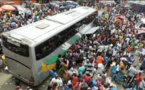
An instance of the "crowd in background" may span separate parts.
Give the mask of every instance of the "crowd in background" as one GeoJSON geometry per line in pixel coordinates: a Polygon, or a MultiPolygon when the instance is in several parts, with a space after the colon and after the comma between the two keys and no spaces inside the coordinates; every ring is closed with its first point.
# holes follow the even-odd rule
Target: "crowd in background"
{"type": "Polygon", "coordinates": [[[4,11],[3,14],[2,16],[1,14],[0,23],[0,27],[1,25],[0,30],[0,32],[3,32],[12,30],[23,26],[29,24],[43,19],[47,16],[50,15],[50,16],[54,15],[54,11],[56,11],[48,8],[49,7],[43,7],[45,8],[38,10],[39,9],[35,9],[27,8],[27,12],[23,15],[23,13],[22,13],[18,15],[15,14],[15,11],[9,12],[4,11]]]}
{"type": "MultiPolygon", "coordinates": [[[[14,11],[8,12],[10,11],[5,11],[5,10],[0,13],[0,33],[7,31],[8,31],[21,27],[34,22],[44,19],[46,16],[50,16],[55,15],[62,12],[67,11],[67,9],[60,10],[59,8],[54,5],[49,4],[45,5],[42,5],[42,8],[32,8],[30,3],[23,3],[25,4],[21,5],[27,9],[27,12],[23,13],[25,12],[20,11],[18,12],[14,11]]],[[[82,5],[87,6],[94,7],[91,3],[87,3],[82,5]]],[[[101,4],[100,7],[98,3],[95,8],[97,9],[101,9],[101,4]]]]}
{"type": "MultiPolygon", "coordinates": [[[[99,10],[103,7],[104,12],[101,17],[97,17],[94,23],[94,26],[99,26],[99,30],[94,33],[90,35],[85,35],[72,46],[63,57],[60,54],[57,63],[57,67],[54,69],[49,71],[51,75],[51,80],[47,90],[70,90],[68,89],[75,90],[117,90],[117,85],[120,84],[124,87],[125,90],[143,90],[145,87],[145,77],[142,75],[145,68],[145,57],[144,59],[145,51],[143,39],[143,35],[137,38],[137,31],[134,26],[140,18],[144,18],[144,14],[136,13],[131,10],[127,10],[118,5],[119,6],[114,7],[114,5],[101,5],[97,5],[93,7],[99,10]],[[115,14],[120,14],[126,17],[129,21],[124,25],[110,19],[111,17],[117,15],[115,14]],[[139,61],[136,54],[138,54],[141,53],[141,57],[139,61]],[[142,65],[138,65],[139,62],[142,65]]],[[[10,31],[14,29],[43,19],[47,16],[50,15],[50,16],[59,13],[60,11],[56,9],[50,9],[50,7],[45,7],[39,10],[37,9],[29,8],[24,16],[23,14],[16,15],[12,12],[3,12],[0,18],[0,32],[10,31]]],[[[20,88],[20,84],[16,82],[16,90],[20,88]]],[[[92,6],[91,3],[86,6],[92,6]]]]}
{"type": "Polygon", "coordinates": [[[112,9],[114,7],[108,6],[102,6],[104,10],[104,16],[97,18],[96,17],[95,26],[99,26],[99,30],[98,30],[94,33],[90,35],[85,35],[72,46],[67,52],[65,56],[59,56],[56,69],[50,70],[49,70],[52,77],[50,84],[48,87],[48,90],[63,90],[61,89],[67,90],[71,89],[72,90],[117,90],[117,85],[120,84],[124,87],[125,90],[143,90],[145,87],[145,77],[143,77],[143,71],[145,68],[145,61],[144,54],[145,56],[144,50],[145,50],[143,41],[143,37],[141,35],[138,39],[137,36],[137,31],[134,26],[137,21],[142,18],[144,18],[144,14],[137,14],[131,10],[127,10],[119,5],[112,9]],[[118,14],[120,14],[124,16],[128,19],[127,23],[123,25],[123,24],[117,22],[117,21],[110,19],[111,16],[114,16],[118,14]],[[136,55],[138,54],[141,53],[142,57],[143,58],[138,59],[136,55]],[[109,14],[106,18],[105,14],[109,14]],[[59,69],[58,73],[55,71],[59,69]],[[136,50],[136,54],[134,53],[136,50]]]}

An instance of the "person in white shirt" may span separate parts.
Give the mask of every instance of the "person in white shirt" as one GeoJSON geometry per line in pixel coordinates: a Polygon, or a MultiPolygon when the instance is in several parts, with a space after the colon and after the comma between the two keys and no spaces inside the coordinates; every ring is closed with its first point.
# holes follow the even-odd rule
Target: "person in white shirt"
{"type": "Polygon", "coordinates": [[[55,84],[58,80],[58,76],[57,75],[54,79],[53,77],[50,83],[51,87],[52,86],[54,82],[55,84]]]}
{"type": "Polygon", "coordinates": [[[98,69],[96,70],[96,74],[101,74],[104,69],[104,65],[101,63],[99,64],[98,65],[98,69]]]}
{"type": "Polygon", "coordinates": [[[136,73],[136,66],[131,66],[128,71],[127,83],[131,82],[130,83],[130,85],[133,81],[132,79],[133,77],[136,73]]]}
{"type": "Polygon", "coordinates": [[[92,45],[89,45],[89,50],[93,49],[92,48],[92,45]]]}
{"type": "Polygon", "coordinates": [[[57,87],[62,87],[63,85],[62,79],[60,77],[56,76],[54,79],[53,77],[50,83],[50,85],[54,85],[52,84],[55,83],[57,84],[57,87]]]}
{"type": "Polygon", "coordinates": [[[118,29],[118,32],[121,33],[121,29],[118,29]]]}
{"type": "Polygon", "coordinates": [[[115,32],[115,28],[111,30],[111,35],[115,32]]]}
{"type": "Polygon", "coordinates": [[[128,57],[121,57],[120,60],[123,61],[128,61],[127,58],[128,57]]]}
{"type": "Polygon", "coordinates": [[[122,25],[122,30],[124,31],[126,27],[126,25],[122,25]]]}
{"type": "Polygon", "coordinates": [[[59,90],[62,90],[63,82],[61,78],[59,77],[57,82],[59,90]]]}
{"type": "Polygon", "coordinates": [[[132,33],[129,32],[127,35],[128,37],[132,37],[132,33]]]}
{"type": "Polygon", "coordinates": [[[125,40],[127,41],[127,44],[129,44],[130,38],[128,36],[125,40]]]}
{"type": "Polygon", "coordinates": [[[142,54],[144,57],[145,53],[145,48],[143,48],[142,50],[142,54]]]}
{"type": "Polygon", "coordinates": [[[106,48],[103,46],[99,46],[98,48],[98,52],[100,53],[106,48]]]}
{"type": "Polygon", "coordinates": [[[121,42],[119,41],[117,44],[118,48],[120,49],[122,46],[121,42]]]}
{"type": "Polygon", "coordinates": [[[70,78],[67,83],[67,84],[70,88],[72,84],[70,78]]]}
{"type": "Polygon", "coordinates": [[[116,56],[117,52],[117,49],[113,49],[113,53],[112,56],[116,56]]]}
{"type": "Polygon", "coordinates": [[[139,86],[139,90],[144,90],[145,86],[145,78],[140,82],[139,86]]]}

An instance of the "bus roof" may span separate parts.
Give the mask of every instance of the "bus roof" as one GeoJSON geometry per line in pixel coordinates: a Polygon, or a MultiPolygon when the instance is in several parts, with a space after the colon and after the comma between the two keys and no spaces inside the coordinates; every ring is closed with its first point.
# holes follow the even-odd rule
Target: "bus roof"
{"type": "Polygon", "coordinates": [[[46,18],[49,20],[63,24],[66,24],[70,22],[75,19],[79,18],[80,16],[84,16],[83,15],[88,13],[88,8],[90,11],[90,8],[86,7],[82,8],[78,8],[70,10],[71,11],[64,12],[60,14],[46,18]]]}
{"type": "Polygon", "coordinates": [[[38,43],[46,39],[50,38],[60,32],[74,24],[83,19],[87,16],[92,14],[92,13],[96,11],[95,9],[87,7],[79,7],[74,9],[73,9],[60,14],[59,14],[52,16],[48,16],[46,19],[42,20],[39,21],[22,27],[18,28],[14,30],[2,33],[2,35],[9,37],[12,37],[18,40],[28,40],[34,43],[38,43]]]}

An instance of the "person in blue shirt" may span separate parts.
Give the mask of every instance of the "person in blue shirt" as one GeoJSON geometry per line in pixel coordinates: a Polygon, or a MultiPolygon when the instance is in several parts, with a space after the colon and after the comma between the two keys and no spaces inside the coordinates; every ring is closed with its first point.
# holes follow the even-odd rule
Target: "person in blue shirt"
{"type": "Polygon", "coordinates": [[[116,45],[115,47],[114,45],[113,49],[117,49],[116,45]]]}
{"type": "Polygon", "coordinates": [[[66,84],[64,86],[64,90],[69,90],[69,88],[66,84]]]}
{"type": "Polygon", "coordinates": [[[118,66],[117,68],[117,62],[116,65],[113,66],[112,71],[111,81],[113,81],[115,78],[117,70],[118,66]]]}
{"type": "Polygon", "coordinates": [[[79,75],[83,75],[81,74],[85,71],[85,67],[81,65],[80,66],[78,70],[79,75]]]}
{"type": "Polygon", "coordinates": [[[130,51],[126,51],[128,52],[126,53],[129,58],[131,56],[131,52],[130,51]]]}
{"type": "Polygon", "coordinates": [[[106,55],[104,58],[103,64],[106,65],[108,60],[108,57],[106,55]]]}
{"type": "Polygon", "coordinates": [[[142,61],[140,69],[142,70],[145,69],[145,56],[143,60],[144,61],[142,61]]]}
{"type": "Polygon", "coordinates": [[[92,86],[96,86],[97,84],[97,83],[94,79],[92,82],[92,86]]]}
{"type": "Polygon", "coordinates": [[[103,58],[106,60],[108,60],[108,57],[106,56],[103,58]]]}
{"type": "Polygon", "coordinates": [[[55,67],[52,71],[51,68],[49,71],[52,78],[55,78],[57,75],[55,67]]]}
{"type": "Polygon", "coordinates": [[[103,26],[99,26],[100,30],[102,27],[103,26]]]}
{"type": "Polygon", "coordinates": [[[110,90],[117,90],[117,88],[115,87],[111,87],[110,90]]]}
{"type": "Polygon", "coordinates": [[[34,17],[35,22],[36,21],[38,21],[37,16],[36,14],[34,17]]]}
{"type": "Polygon", "coordinates": [[[97,86],[93,86],[92,90],[98,90],[98,87],[97,86]]]}

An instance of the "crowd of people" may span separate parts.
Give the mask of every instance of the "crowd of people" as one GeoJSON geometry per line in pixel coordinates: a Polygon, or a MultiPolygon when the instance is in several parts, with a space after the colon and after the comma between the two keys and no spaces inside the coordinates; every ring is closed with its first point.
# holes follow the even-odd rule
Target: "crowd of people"
{"type": "MultiPolygon", "coordinates": [[[[8,11],[4,10],[1,12],[0,13],[0,33],[7,31],[9,31],[23,26],[37,21],[44,19],[45,17],[55,15],[62,12],[67,11],[67,9],[61,9],[61,10],[57,7],[54,5],[52,5],[49,3],[45,5],[42,4],[41,8],[39,8],[35,7],[37,8],[30,7],[33,5],[30,3],[23,3],[22,6],[27,9],[27,12],[23,12],[22,10],[8,11]]],[[[92,4],[91,3],[87,3],[86,5],[92,7],[92,4]]],[[[99,9],[102,7],[100,6],[96,6],[98,7],[94,7],[99,9]]]]}
{"type": "MultiPolygon", "coordinates": [[[[0,33],[7,31],[9,31],[23,26],[29,24],[43,19],[47,16],[51,16],[57,14],[61,12],[66,11],[67,10],[62,10],[60,11],[58,8],[54,7],[56,6],[52,7],[49,5],[45,5],[47,6],[42,6],[44,7],[40,9],[36,8],[36,9],[34,8],[26,7],[27,11],[27,12],[24,13],[23,11],[10,11],[12,12],[6,11],[2,11],[0,15],[0,33]]],[[[29,2],[28,4],[30,4],[29,6],[30,6],[32,5],[29,2]]],[[[25,6],[27,6],[29,5],[24,5],[22,5],[25,6]]]]}
{"type": "MultiPolygon", "coordinates": [[[[81,39],[76,41],[76,42],[67,52],[64,56],[59,55],[57,63],[57,67],[54,69],[49,71],[52,77],[49,85],[47,90],[63,90],[63,89],[67,90],[71,89],[72,90],[117,90],[117,85],[120,84],[123,86],[125,90],[144,90],[145,86],[145,77],[143,77],[143,71],[145,68],[145,51],[143,39],[143,35],[137,38],[137,31],[134,26],[140,19],[145,17],[143,13],[137,13],[127,9],[123,8],[119,5],[113,8],[112,6],[106,5],[108,6],[102,5],[103,6],[97,5],[99,6],[93,7],[99,9],[103,8],[104,12],[102,16],[97,18],[96,17],[95,26],[99,26],[99,30],[94,33],[90,35],[84,35],[81,39]],[[127,23],[124,25],[114,20],[110,19],[111,17],[117,15],[115,14],[120,14],[124,16],[128,19],[127,23]],[[141,57],[139,61],[136,57],[136,55],[141,53],[141,57]],[[136,62],[141,63],[141,65],[135,64],[133,63],[136,62]]],[[[56,14],[61,12],[55,9],[50,9],[49,7],[45,7],[39,10],[38,9],[28,8],[25,15],[21,14],[17,15],[13,12],[3,12],[0,18],[0,33],[3,32],[12,30],[23,26],[43,19],[47,16],[56,14]]]]}
{"type": "Polygon", "coordinates": [[[114,7],[108,6],[103,6],[104,12],[102,16],[102,17],[97,18],[95,22],[95,26],[99,26],[99,30],[98,30],[94,33],[90,35],[83,35],[81,39],[76,41],[76,43],[67,51],[66,55],[62,56],[60,54],[57,63],[56,68],[52,70],[49,70],[52,78],[49,85],[47,90],[81,90],[117,90],[117,85],[121,84],[124,88],[124,90],[144,90],[145,86],[145,77],[143,77],[143,71],[145,68],[145,59],[143,55],[145,55],[144,51],[144,47],[143,38],[141,35],[138,39],[136,31],[137,33],[137,31],[134,26],[136,22],[142,18],[144,18],[144,14],[136,13],[131,10],[126,9],[122,7],[118,4],[113,10],[112,8],[114,7]],[[123,25],[123,24],[109,18],[112,16],[115,16],[116,14],[120,14],[128,19],[127,23],[123,25]],[[139,54],[140,52],[142,56],[141,60],[138,60],[136,55],[139,54]],[[107,18],[105,14],[109,14],[107,18]],[[137,64],[141,62],[141,65],[137,64]]]}

